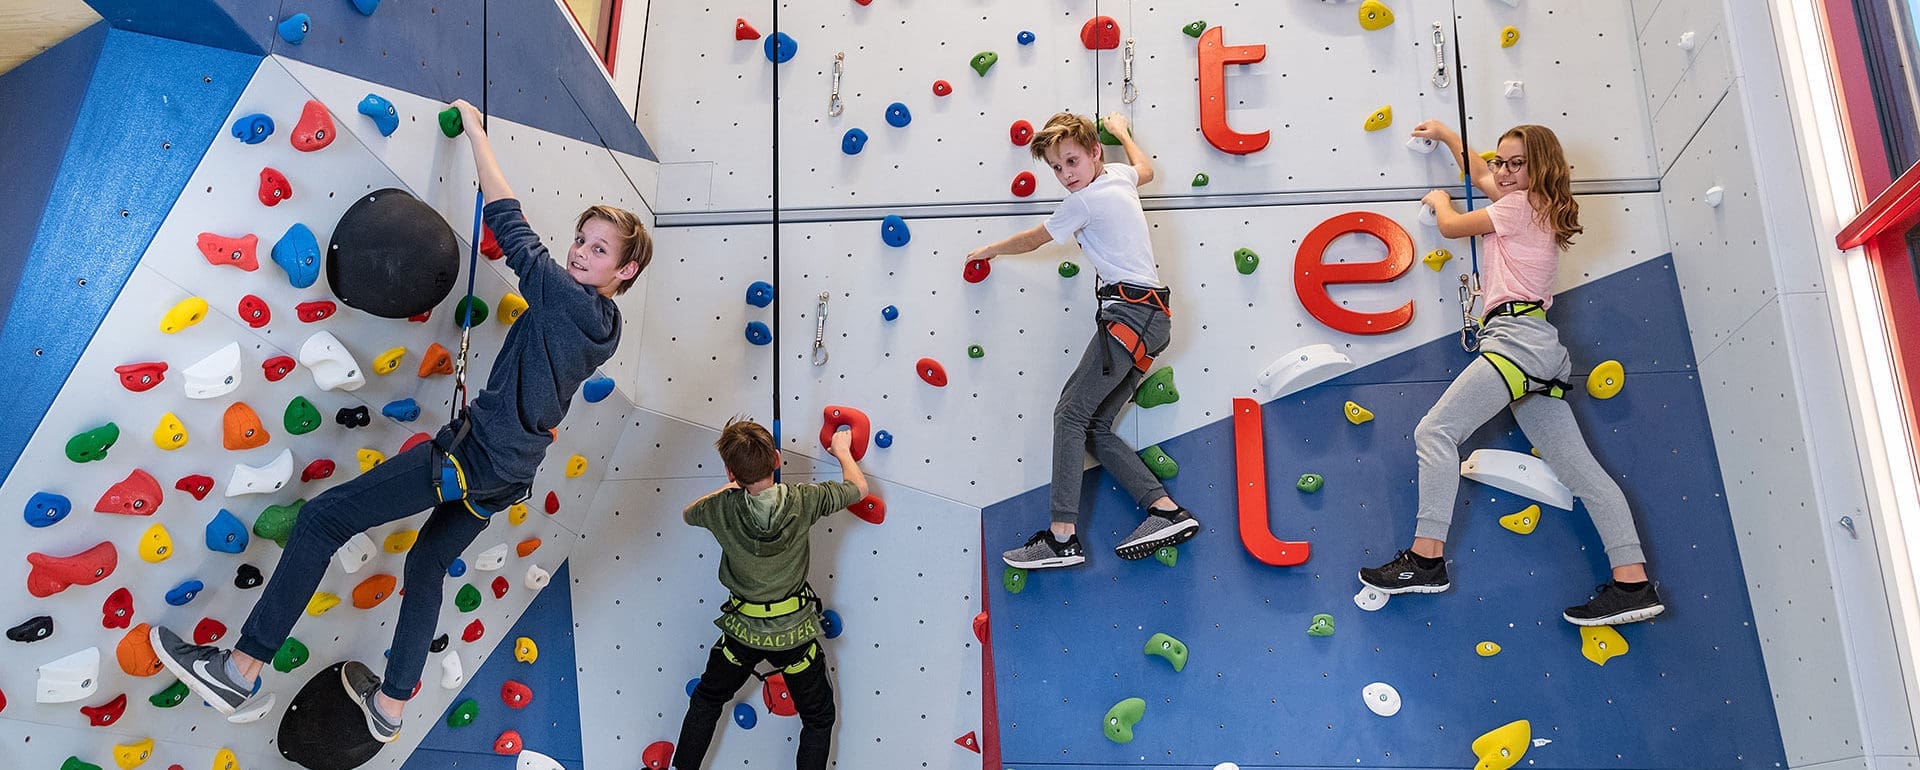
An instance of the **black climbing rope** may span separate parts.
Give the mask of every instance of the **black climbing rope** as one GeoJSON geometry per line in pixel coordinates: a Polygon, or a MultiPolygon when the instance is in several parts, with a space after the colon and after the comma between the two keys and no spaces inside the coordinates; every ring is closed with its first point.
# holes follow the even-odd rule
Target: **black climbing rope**
{"type": "MultiPolygon", "coordinates": [[[[484,191],[476,186],[473,222],[471,231],[466,296],[459,306],[462,330],[459,351],[454,367],[455,371],[454,397],[450,405],[450,419],[459,419],[468,407],[468,393],[466,378],[474,311],[477,305],[474,291],[483,234],[484,191]]],[[[482,0],[481,90],[479,109],[481,120],[480,130],[484,132],[489,118],[488,107],[488,1],[482,0]]]]}
{"type": "MultiPolygon", "coordinates": [[[[772,77],[771,208],[772,237],[771,256],[774,289],[772,307],[772,358],[771,387],[773,399],[771,412],[772,432],[776,447],[781,446],[782,438],[781,421],[781,336],[779,332],[781,319],[780,263],[780,128],[779,95],[780,91],[779,36],[779,1],[775,0],[772,4],[772,29],[769,40],[776,55],[769,57],[772,67],[772,77]]],[[[781,472],[776,467],[775,476],[777,481],[781,472]]]]}

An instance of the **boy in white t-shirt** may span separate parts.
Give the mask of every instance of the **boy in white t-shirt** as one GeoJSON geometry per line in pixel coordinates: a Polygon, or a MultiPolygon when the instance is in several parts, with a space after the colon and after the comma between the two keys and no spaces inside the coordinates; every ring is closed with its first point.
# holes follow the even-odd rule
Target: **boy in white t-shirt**
{"type": "Polygon", "coordinates": [[[1002,553],[1010,566],[1029,569],[1072,566],[1087,560],[1076,531],[1081,496],[1084,453],[1088,448],[1149,516],[1114,548],[1123,559],[1143,559],[1159,548],[1183,543],[1199,531],[1199,521],[1174,502],[1138,454],[1112,431],[1112,423],[1170,339],[1170,292],[1159,279],[1137,188],[1155,178],[1149,158],[1132,139],[1127,118],[1116,113],[1104,119],[1106,128],[1123,146],[1130,164],[1104,164],[1095,124],[1087,117],[1061,112],[1032,137],[1030,152],[1048,164],[1069,194],[1043,224],[971,252],[969,260],[1028,253],[1052,241],[1074,239],[1096,270],[1097,328],[1078,365],[1065,384],[1054,413],[1050,527],[1036,532],[1023,546],[1002,553]]]}

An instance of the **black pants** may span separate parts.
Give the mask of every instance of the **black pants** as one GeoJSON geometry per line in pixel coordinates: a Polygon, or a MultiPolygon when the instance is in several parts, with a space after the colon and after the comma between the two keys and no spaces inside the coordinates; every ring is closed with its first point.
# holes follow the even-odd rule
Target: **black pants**
{"type": "MultiPolygon", "coordinates": [[[[707,665],[691,697],[675,752],[673,766],[677,770],[700,770],[723,710],[763,660],[780,670],[804,660],[813,641],[788,650],[769,651],[754,649],[729,639],[723,635],[711,651],[707,665]],[[729,660],[725,651],[731,651],[734,660],[729,660]]],[[[796,770],[825,770],[828,764],[835,713],[834,697],[823,647],[803,671],[783,675],[802,723],[796,756],[796,770]]]]}

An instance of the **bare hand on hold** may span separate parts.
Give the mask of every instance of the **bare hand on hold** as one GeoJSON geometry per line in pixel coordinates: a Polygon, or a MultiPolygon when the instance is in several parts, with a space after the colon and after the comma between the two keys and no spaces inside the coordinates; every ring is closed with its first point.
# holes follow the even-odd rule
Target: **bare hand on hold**
{"type": "Polygon", "coordinates": [[[1434,189],[1422,198],[1422,202],[1437,211],[1443,208],[1451,206],[1451,197],[1448,191],[1440,189],[1434,189]]]}
{"type": "Polygon", "coordinates": [[[978,260],[991,260],[997,255],[993,253],[991,244],[978,247],[967,254],[967,261],[978,260]]]}
{"type": "Polygon", "coordinates": [[[1102,119],[1102,123],[1109,133],[1118,138],[1125,138],[1130,136],[1130,122],[1124,114],[1115,111],[1102,119]]]}
{"type": "Polygon", "coordinates": [[[1415,137],[1446,143],[1455,136],[1453,131],[1443,122],[1437,119],[1427,119],[1415,126],[1411,133],[1415,137]]]}
{"type": "Polygon", "coordinates": [[[450,105],[459,111],[465,131],[483,131],[483,124],[484,116],[474,105],[463,99],[456,99],[450,105]]]}
{"type": "Polygon", "coordinates": [[[850,426],[841,425],[832,437],[830,447],[831,452],[836,458],[840,458],[845,461],[849,460],[851,456],[851,446],[853,435],[850,426]]]}

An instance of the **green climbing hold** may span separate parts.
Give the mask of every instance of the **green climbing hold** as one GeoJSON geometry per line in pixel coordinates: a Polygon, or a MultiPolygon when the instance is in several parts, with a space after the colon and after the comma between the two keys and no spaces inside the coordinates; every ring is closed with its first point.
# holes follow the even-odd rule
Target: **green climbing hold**
{"type": "Polygon", "coordinates": [[[1174,373],[1171,367],[1164,367],[1153,372],[1144,379],[1136,391],[1134,401],[1145,409],[1178,401],[1179,394],[1174,382],[1174,373]]]}
{"type": "Polygon", "coordinates": [[[1237,271],[1243,275],[1252,274],[1258,267],[1260,259],[1257,253],[1247,248],[1239,248],[1234,253],[1234,258],[1237,271]]]}
{"type": "Polygon", "coordinates": [[[1179,464],[1159,447],[1155,445],[1141,451],[1139,455],[1151,472],[1159,479],[1166,480],[1175,477],[1179,471],[1179,464]]]}
{"type": "Polygon", "coordinates": [[[1191,183],[1191,187],[1206,187],[1210,182],[1210,177],[1205,173],[1196,173],[1191,183]]]}
{"type": "Polygon", "coordinates": [[[285,548],[295,520],[304,504],[305,499],[298,499],[292,503],[267,506],[255,521],[252,531],[256,535],[273,541],[285,548]]]}
{"type": "Polygon", "coordinates": [[[975,344],[967,347],[967,354],[969,358],[976,359],[984,358],[984,349],[981,345],[975,344]]]}
{"type": "Polygon", "coordinates": [[[484,322],[488,315],[488,306],[485,301],[476,296],[469,295],[464,297],[457,303],[454,313],[454,322],[464,328],[484,322]],[[472,318],[468,321],[468,309],[471,305],[472,318]]]}
{"type": "Polygon", "coordinates": [[[1162,546],[1154,551],[1154,558],[1167,567],[1172,567],[1176,566],[1178,559],[1178,550],[1176,546],[1162,546]]]}
{"type": "Polygon", "coordinates": [[[275,654],[271,664],[276,671],[283,673],[289,673],[303,665],[308,661],[310,654],[309,649],[296,638],[289,637],[275,654]]]}
{"type": "Polygon", "coordinates": [[[474,722],[478,713],[477,702],[470,697],[459,702],[448,715],[446,723],[449,728],[458,728],[468,726],[474,722]]]}
{"type": "Polygon", "coordinates": [[[449,107],[438,113],[438,122],[443,133],[449,138],[458,137],[463,131],[463,122],[459,110],[454,107],[449,107]]]}
{"type": "Polygon", "coordinates": [[[1197,20],[1188,24],[1183,27],[1183,32],[1190,37],[1199,38],[1209,25],[1203,20],[1197,20]]]}
{"type": "Polygon", "coordinates": [[[1313,616],[1307,632],[1308,636],[1321,637],[1333,636],[1335,630],[1333,617],[1329,614],[1321,613],[1313,616]]]}
{"type": "Polygon", "coordinates": [[[1319,492],[1324,485],[1324,478],[1318,474],[1308,473],[1302,475],[1297,482],[1296,487],[1299,491],[1310,494],[1319,492]]]}
{"type": "Polygon", "coordinates": [[[1071,278],[1076,276],[1080,272],[1080,268],[1076,263],[1069,261],[1062,261],[1058,268],[1059,275],[1064,278],[1071,278]]]}
{"type": "Polygon", "coordinates": [[[1143,651],[1147,655],[1163,658],[1168,661],[1176,672],[1182,671],[1188,660],[1188,650],[1186,645],[1179,640],[1165,633],[1155,633],[1147,642],[1143,651]]]}
{"type": "Polygon", "coordinates": [[[1009,593],[1017,594],[1024,590],[1026,586],[1027,570],[1016,567],[1008,566],[1003,570],[1002,584],[1009,593]]]}
{"type": "MultiPolygon", "coordinates": [[[[1118,137],[1110,133],[1106,128],[1104,118],[1097,123],[1097,132],[1099,142],[1104,145],[1117,146],[1122,145],[1118,137]]],[[[1131,134],[1137,138],[1137,131],[1131,134]]]]}
{"type": "Polygon", "coordinates": [[[149,703],[158,708],[172,708],[183,702],[190,691],[185,683],[176,679],[171,685],[159,692],[149,697],[149,703]]]}
{"type": "Polygon", "coordinates": [[[318,429],[324,422],[323,417],[315,405],[303,396],[296,396],[288,404],[283,415],[283,426],[290,435],[302,435],[318,429]]]}
{"type": "Polygon", "coordinates": [[[972,58],[970,66],[976,71],[978,75],[984,77],[999,59],[997,53],[990,51],[984,51],[977,54],[972,58]]]}
{"type": "Polygon", "coordinates": [[[470,583],[463,586],[457,593],[455,601],[456,607],[462,612],[470,612],[478,608],[481,603],[481,594],[476,587],[470,583]]]}
{"type": "Polygon", "coordinates": [[[86,762],[81,760],[76,756],[70,756],[62,764],[60,770],[102,770],[101,766],[86,762]]]}
{"type": "Polygon", "coordinates": [[[104,425],[82,432],[70,438],[65,447],[65,453],[69,460],[76,463],[84,463],[104,459],[108,451],[119,438],[119,429],[115,423],[110,422],[104,425]]]}
{"type": "Polygon", "coordinates": [[[1111,741],[1123,744],[1133,741],[1133,728],[1143,717],[1146,705],[1145,701],[1137,697],[1123,700],[1109,709],[1104,718],[1103,727],[1105,735],[1111,741]]]}

